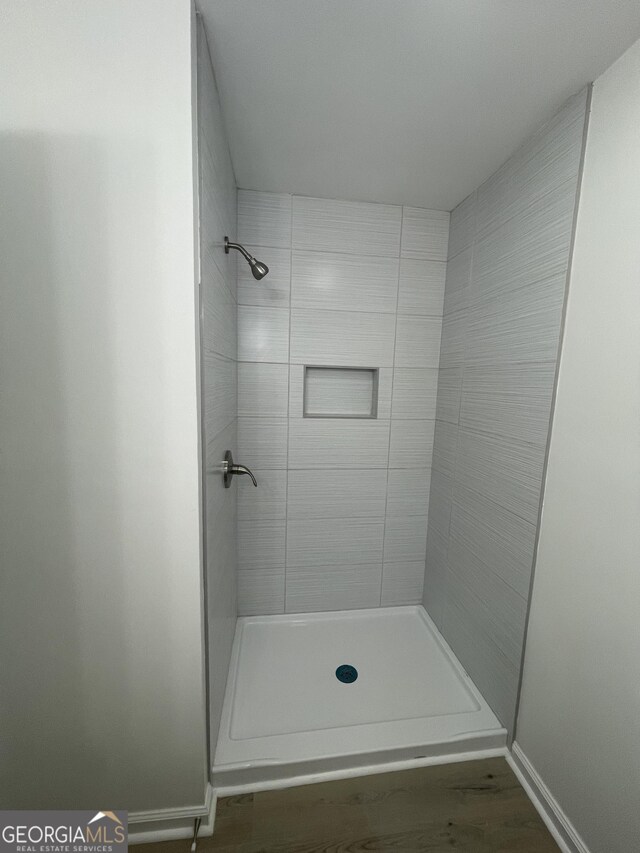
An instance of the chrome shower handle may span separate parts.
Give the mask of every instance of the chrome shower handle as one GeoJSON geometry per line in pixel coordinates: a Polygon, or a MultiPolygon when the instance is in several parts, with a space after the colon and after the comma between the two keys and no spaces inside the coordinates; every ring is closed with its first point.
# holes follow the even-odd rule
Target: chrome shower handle
{"type": "Polygon", "coordinates": [[[249,469],[244,466],[240,465],[232,465],[230,468],[230,474],[233,475],[247,474],[251,479],[255,487],[257,487],[257,482],[255,477],[249,469]]]}
{"type": "Polygon", "coordinates": [[[222,466],[224,487],[229,488],[231,484],[233,476],[245,474],[250,477],[255,487],[257,487],[257,482],[255,477],[251,471],[246,466],[234,464],[232,452],[228,450],[225,454],[222,466]]]}

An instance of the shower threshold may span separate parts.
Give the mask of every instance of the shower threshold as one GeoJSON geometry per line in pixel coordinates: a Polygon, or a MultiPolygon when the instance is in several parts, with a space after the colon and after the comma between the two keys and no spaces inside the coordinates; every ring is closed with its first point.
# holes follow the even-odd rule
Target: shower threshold
{"type": "Polygon", "coordinates": [[[337,612],[248,617],[238,619],[213,771],[213,785],[219,788],[269,783],[316,774],[349,771],[418,759],[435,759],[488,750],[503,750],[507,734],[421,605],[337,612]]]}

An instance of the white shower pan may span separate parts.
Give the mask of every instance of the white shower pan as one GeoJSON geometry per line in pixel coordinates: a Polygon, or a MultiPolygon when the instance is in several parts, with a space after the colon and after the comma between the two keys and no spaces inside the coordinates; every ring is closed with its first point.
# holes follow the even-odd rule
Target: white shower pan
{"type": "Polygon", "coordinates": [[[268,782],[331,771],[341,771],[388,763],[505,747],[506,732],[420,605],[377,609],[277,616],[244,617],[238,620],[214,766],[214,786],[219,787],[268,782]],[[355,667],[359,676],[351,683],[340,682],[335,674],[338,667],[345,664],[355,667]]]}

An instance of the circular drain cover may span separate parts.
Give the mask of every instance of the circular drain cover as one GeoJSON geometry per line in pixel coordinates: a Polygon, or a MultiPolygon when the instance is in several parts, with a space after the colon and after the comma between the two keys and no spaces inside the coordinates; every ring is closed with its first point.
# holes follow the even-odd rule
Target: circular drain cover
{"type": "Polygon", "coordinates": [[[342,664],[336,670],[336,676],[339,681],[343,683],[350,684],[354,682],[358,677],[358,672],[354,666],[347,664],[342,664]]]}

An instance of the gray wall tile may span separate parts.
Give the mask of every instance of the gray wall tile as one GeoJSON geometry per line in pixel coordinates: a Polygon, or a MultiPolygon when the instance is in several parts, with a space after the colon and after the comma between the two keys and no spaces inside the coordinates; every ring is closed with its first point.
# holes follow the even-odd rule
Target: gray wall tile
{"type": "Polygon", "coordinates": [[[446,262],[449,236],[449,213],[441,211],[407,207],[403,207],[401,256],[408,258],[420,258],[446,262]]]}
{"type": "Polygon", "coordinates": [[[536,529],[534,525],[494,502],[487,497],[466,489],[455,483],[450,499],[451,512],[450,529],[451,541],[455,540],[458,550],[466,549],[470,564],[482,565],[496,574],[523,598],[528,598],[536,529]]]}
{"type": "Polygon", "coordinates": [[[313,519],[289,519],[287,523],[287,565],[299,568],[310,566],[340,566],[382,562],[384,531],[384,520],[371,518],[334,518],[330,520],[322,518],[313,519]]]}
{"type": "MultiPolygon", "coordinates": [[[[237,418],[232,423],[232,424],[216,435],[213,436],[205,432],[206,446],[206,465],[207,477],[210,473],[220,482],[215,491],[223,488],[222,481],[222,463],[224,456],[226,450],[231,450],[235,459],[238,455],[237,436],[237,418]]],[[[207,495],[207,502],[210,496],[207,495]]]]}
{"type": "Polygon", "coordinates": [[[297,469],[374,468],[387,468],[389,449],[389,421],[350,419],[318,419],[305,418],[289,420],[289,469],[297,469]]]}
{"type": "Polygon", "coordinates": [[[446,262],[438,261],[408,258],[402,257],[400,261],[398,300],[398,313],[404,314],[426,316],[442,316],[447,266],[446,262]]]}
{"type": "Polygon", "coordinates": [[[300,364],[372,367],[393,366],[393,357],[395,320],[394,315],[377,313],[292,309],[291,316],[291,362],[300,364]]]}
{"type": "Polygon", "coordinates": [[[442,632],[447,590],[447,576],[448,570],[447,559],[452,501],[453,479],[433,469],[431,475],[427,540],[423,605],[438,627],[442,632]]]}
{"type": "Polygon", "coordinates": [[[513,185],[512,180],[516,161],[512,158],[505,163],[476,190],[475,221],[475,233],[474,244],[480,241],[489,233],[505,221],[504,211],[510,207],[513,197],[513,185]]]}
{"type": "Polygon", "coordinates": [[[582,150],[584,125],[588,94],[588,88],[586,87],[569,99],[561,110],[560,110],[522,145],[514,157],[517,167],[514,171],[514,188],[518,196],[523,196],[526,200],[546,192],[548,188],[555,186],[570,177],[577,178],[582,150]]]}
{"type": "Polygon", "coordinates": [[[254,469],[253,472],[258,482],[258,488],[254,487],[249,477],[245,475],[234,478],[234,486],[237,481],[237,505],[238,519],[242,521],[253,521],[284,520],[286,516],[287,502],[287,471],[276,469],[254,469]]]}
{"type": "Polygon", "coordinates": [[[241,568],[238,573],[238,616],[281,614],[285,612],[285,575],[284,566],[276,568],[261,568],[257,570],[250,569],[246,570],[241,568]]]}
{"type": "Polygon", "coordinates": [[[404,469],[389,469],[387,483],[387,498],[386,513],[387,517],[396,516],[405,516],[418,515],[426,518],[428,512],[431,470],[427,468],[406,468],[404,469]]]}
{"type": "Polygon", "coordinates": [[[253,520],[238,521],[238,558],[240,570],[257,572],[268,569],[279,569],[284,567],[285,549],[285,520],[253,520]]]}
{"type": "Polygon", "coordinates": [[[216,744],[237,616],[237,575],[236,500],[223,487],[219,464],[226,449],[236,450],[237,426],[237,376],[236,369],[237,341],[236,260],[224,254],[221,237],[227,234],[233,239],[236,233],[236,186],[231,160],[224,132],[220,106],[203,29],[200,22],[197,29],[198,162],[200,194],[201,319],[201,353],[203,425],[202,443],[204,448],[206,472],[203,479],[204,520],[206,548],[207,607],[209,628],[207,661],[209,682],[212,688],[208,711],[212,745],[216,744]]]}
{"type": "Polygon", "coordinates": [[[249,306],[238,306],[238,330],[239,334],[238,349],[238,360],[246,362],[258,362],[289,363],[289,311],[285,309],[249,306]]]}
{"type": "Polygon", "coordinates": [[[442,324],[440,318],[404,316],[398,315],[396,327],[395,367],[432,368],[437,368],[439,363],[440,339],[442,324]]]}
{"type": "Polygon", "coordinates": [[[446,285],[444,300],[444,315],[466,308],[468,304],[471,279],[471,270],[472,248],[467,248],[449,260],[447,264],[446,285]]]}
{"type": "Polygon", "coordinates": [[[203,347],[206,351],[215,352],[228,358],[236,359],[237,353],[238,327],[237,322],[237,306],[231,288],[226,282],[222,274],[215,263],[208,256],[203,256],[201,270],[203,309],[203,347]]]}
{"type": "Polygon", "coordinates": [[[205,487],[207,491],[206,514],[207,577],[208,599],[208,607],[215,609],[209,614],[210,622],[231,619],[235,621],[236,608],[237,543],[235,534],[236,524],[236,503],[226,492],[219,477],[214,473],[206,475],[205,487]]]}
{"type": "Polygon", "coordinates": [[[284,520],[252,520],[238,521],[238,599],[240,615],[246,615],[284,612],[285,543],[286,537],[284,520]]]}
{"type": "Polygon", "coordinates": [[[243,417],[238,419],[238,454],[236,461],[252,470],[261,468],[276,469],[285,469],[287,465],[287,440],[288,424],[286,418],[247,418],[243,417]]]}
{"type": "Polygon", "coordinates": [[[560,276],[566,276],[567,258],[571,237],[571,228],[575,203],[576,185],[575,178],[564,182],[525,208],[520,215],[509,219],[498,228],[490,232],[473,247],[473,296],[484,303],[488,299],[511,295],[517,290],[560,276]]]}
{"type": "Polygon", "coordinates": [[[422,603],[439,630],[443,631],[444,610],[446,601],[447,583],[447,558],[448,538],[435,531],[429,523],[428,530],[425,570],[422,603]]]}
{"type": "Polygon", "coordinates": [[[420,561],[424,564],[426,553],[426,516],[390,516],[385,520],[384,543],[384,563],[398,563],[420,561]]]}
{"type": "Polygon", "coordinates": [[[293,248],[377,256],[398,257],[399,253],[402,209],[397,206],[295,196],[293,200],[293,248]]]}
{"type": "Polygon", "coordinates": [[[508,163],[508,167],[493,188],[489,204],[483,201],[478,222],[478,240],[482,239],[487,233],[510,219],[520,218],[527,207],[567,180],[577,181],[582,145],[587,93],[586,87],[570,99],[562,109],[526,141],[508,163]]]}
{"type": "Polygon", "coordinates": [[[238,416],[255,417],[287,417],[288,411],[288,403],[289,365],[283,364],[241,362],[238,366],[238,416]]]}
{"type": "Polygon", "coordinates": [[[454,424],[458,423],[459,419],[462,385],[462,378],[463,372],[462,367],[441,367],[438,373],[437,402],[436,409],[436,419],[454,424]]]}
{"type": "Polygon", "coordinates": [[[342,470],[333,468],[325,470],[290,470],[288,485],[288,519],[367,518],[384,518],[387,493],[387,469],[342,470]]]}
{"type": "Polygon", "coordinates": [[[455,535],[456,529],[452,523],[452,534],[450,538],[448,552],[448,567],[450,582],[458,587],[460,596],[472,603],[477,619],[483,624],[483,632],[508,660],[515,669],[519,668],[523,640],[527,606],[527,599],[521,596],[489,568],[475,559],[474,549],[469,550],[455,535]]]}
{"type": "Polygon", "coordinates": [[[465,369],[459,418],[461,426],[467,429],[501,435],[544,446],[547,440],[556,366],[554,362],[528,362],[504,365],[470,365],[465,369]]]}
{"type": "Polygon", "coordinates": [[[414,604],[420,604],[422,600],[424,581],[424,559],[416,562],[388,563],[383,563],[382,592],[382,606],[394,606],[414,604]]]}
{"type": "Polygon", "coordinates": [[[450,222],[448,252],[449,258],[453,258],[460,252],[469,247],[473,244],[475,235],[476,203],[476,192],[474,191],[453,210],[450,215],[450,222]]]}
{"type": "MultiPolygon", "coordinates": [[[[405,209],[403,255],[401,250],[402,207],[240,191],[238,211],[239,233],[256,256],[270,265],[270,275],[258,284],[244,263],[239,264],[239,384],[238,461],[253,468],[260,482],[257,490],[245,478],[238,481],[238,512],[242,523],[261,523],[272,538],[286,521],[288,552],[281,567],[279,558],[260,565],[243,562],[238,583],[241,613],[281,612],[285,598],[287,612],[379,606],[420,601],[423,581],[418,568],[424,559],[446,267],[447,213],[405,209]],[[303,417],[303,366],[378,368],[378,403],[376,419],[303,417]],[[386,581],[382,581],[384,526],[388,525],[386,581]]],[[[325,411],[346,411],[354,408],[354,392],[330,377],[320,385],[325,411]]],[[[229,257],[213,246],[212,263],[229,264],[229,257]]]]}
{"type": "Polygon", "coordinates": [[[292,278],[291,305],[296,308],[395,313],[398,289],[398,259],[324,252],[294,251],[292,255],[292,278]]]}
{"type": "Polygon", "coordinates": [[[434,433],[434,442],[432,462],[432,467],[436,470],[453,479],[457,464],[457,456],[459,429],[457,425],[444,421],[436,421],[434,433]]]}
{"type": "Polygon", "coordinates": [[[392,394],[393,376],[394,371],[390,368],[380,368],[378,374],[378,404],[377,415],[378,419],[387,419],[391,417],[392,394]]]}
{"type": "Polygon", "coordinates": [[[320,566],[301,568],[293,566],[287,569],[286,612],[290,613],[340,610],[378,607],[380,602],[382,562],[364,565],[320,566]]]}
{"type": "Polygon", "coordinates": [[[442,619],[442,633],[456,655],[476,685],[481,685],[481,693],[501,721],[510,721],[513,716],[517,694],[519,667],[514,665],[501,651],[487,634],[486,626],[479,613],[477,604],[465,586],[457,583],[451,573],[447,572],[447,586],[442,619]]]}
{"type": "Polygon", "coordinates": [[[235,360],[225,358],[214,353],[204,351],[203,384],[204,398],[203,402],[205,435],[213,437],[219,433],[235,421],[237,414],[238,385],[237,364],[235,360]]]}
{"type": "Polygon", "coordinates": [[[504,437],[470,431],[460,428],[458,437],[455,479],[463,486],[488,497],[531,523],[536,524],[539,504],[544,454],[544,449],[528,443],[504,437]]]}
{"type": "Polygon", "coordinates": [[[513,724],[547,438],[583,138],[587,96],[586,89],[571,100],[491,177],[452,212],[444,308],[429,510],[424,602],[456,654],[504,724],[510,728],[513,724]]]}
{"type": "Polygon", "coordinates": [[[466,362],[476,364],[512,364],[516,362],[539,362],[556,360],[564,296],[565,274],[527,288],[520,289],[496,299],[475,305],[469,315],[467,331],[466,362]]]}
{"type": "Polygon", "coordinates": [[[389,453],[389,468],[431,468],[433,449],[433,441],[435,421],[431,420],[392,420],[389,453]]]}
{"type": "Polygon", "coordinates": [[[238,241],[248,248],[259,247],[291,248],[291,208],[292,200],[291,195],[238,190],[238,241]]]}
{"type": "Polygon", "coordinates": [[[402,419],[434,419],[436,414],[436,407],[438,376],[438,370],[434,368],[423,369],[405,368],[395,368],[393,382],[392,417],[402,419]]]}
{"type": "Polygon", "coordinates": [[[464,309],[444,316],[442,324],[442,337],[439,364],[440,368],[463,368],[467,346],[467,339],[469,320],[469,309],[464,309]]]}
{"type": "Polygon", "coordinates": [[[431,472],[429,506],[429,536],[432,531],[437,533],[448,542],[450,531],[450,525],[453,489],[453,478],[433,468],[431,472]]]}
{"type": "Polygon", "coordinates": [[[302,418],[304,415],[304,365],[300,364],[290,364],[289,371],[289,418],[302,418]]]}
{"type": "Polygon", "coordinates": [[[282,249],[267,247],[259,247],[256,252],[258,259],[269,267],[269,274],[259,281],[254,278],[250,266],[241,260],[237,267],[238,273],[237,297],[239,305],[248,305],[278,308],[288,308],[290,301],[291,275],[291,253],[289,249],[282,249]]]}

